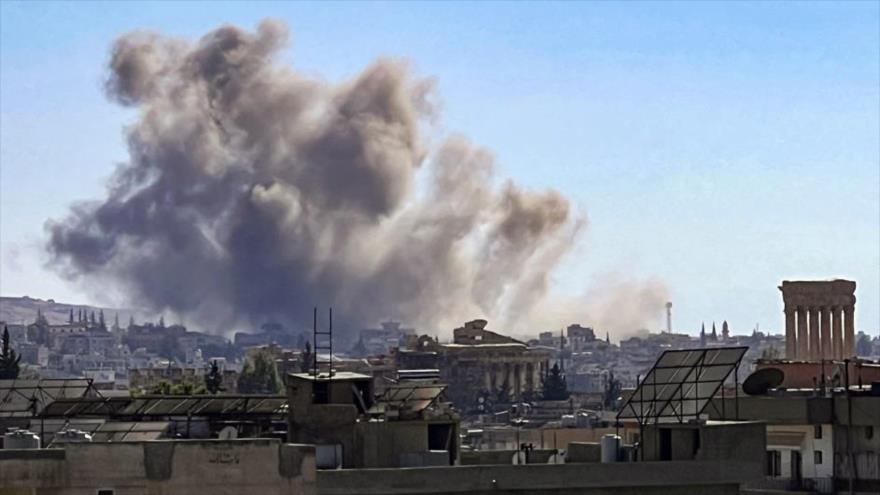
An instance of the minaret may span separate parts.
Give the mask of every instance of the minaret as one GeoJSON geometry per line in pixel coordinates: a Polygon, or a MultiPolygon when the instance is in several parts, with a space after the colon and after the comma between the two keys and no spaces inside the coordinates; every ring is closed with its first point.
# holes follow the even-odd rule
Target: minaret
{"type": "Polygon", "coordinates": [[[717,341],[717,333],[715,325],[715,323],[713,320],[712,329],[712,341],[717,341]]]}
{"type": "Polygon", "coordinates": [[[706,344],[706,338],[705,323],[702,323],[702,325],[700,335],[700,346],[705,348],[706,344]]]}
{"type": "Polygon", "coordinates": [[[729,329],[728,324],[726,320],[724,320],[722,326],[722,337],[724,342],[728,341],[729,337],[729,329]]]}

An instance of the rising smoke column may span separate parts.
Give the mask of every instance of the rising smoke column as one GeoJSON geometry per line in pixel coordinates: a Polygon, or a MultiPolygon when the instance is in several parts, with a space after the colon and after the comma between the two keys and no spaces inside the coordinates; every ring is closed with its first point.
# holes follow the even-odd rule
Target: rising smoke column
{"type": "Polygon", "coordinates": [[[349,81],[336,85],[306,77],[273,60],[288,40],[284,24],[264,20],[253,33],[230,26],[219,27],[194,43],[142,31],[120,37],[112,47],[106,91],[115,102],[138,109],[138,119],[126,130],[130,161],[119,166],[109,183],[105,200],[76,204],[66,219],[46,222],[52,267],[92,287],[109,285],[120,289],[135,303],[183,315],[209,329],[276,319],[297,324],[310,323],[311,307],[332,305],[344,323],[361,326],[392,315],[427,331],[441,331],[472,317],[485,316],[500,324],[525,321],[547,294],[550,273],[569,249],[585,222],[557,191],[526,191],[512,182],[496,183],[492,155],[456,135],[429,150],[419,129],[435,118],[431,81],[412,78],[405,63],[380,58],[349,81]],[[425,187],[416,188],[417,177],[426,177],[425,187]]]}

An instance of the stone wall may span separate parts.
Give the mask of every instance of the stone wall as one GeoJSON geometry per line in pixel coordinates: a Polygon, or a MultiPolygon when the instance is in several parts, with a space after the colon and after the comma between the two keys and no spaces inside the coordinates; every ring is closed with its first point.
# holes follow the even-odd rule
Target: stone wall
{"type": "Polygon", "coordinates": [[[612,464],[578,464],[507,466],[468,466],[420,468],[389,470],[384,469],[325,471],[318,472],[318,492],[322,495],[406,495],[489,494],[496,495],[519,494],[542,495],[597,494],[731,494],[738,494],[740,483],[762,477],[763,460],[756,463],[746,463],[731,461],[618,463],[612,464]]]}

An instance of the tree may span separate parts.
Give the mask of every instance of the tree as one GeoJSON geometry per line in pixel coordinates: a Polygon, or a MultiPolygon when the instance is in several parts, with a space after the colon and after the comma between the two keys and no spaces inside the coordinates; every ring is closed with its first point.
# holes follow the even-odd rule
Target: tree
{"type": "Polygon", "coordinates": [[[197,386],[189,382],[185,382],[177,384],[173,384],[166,380],[161,380],[149,389],[148,393],[154,395],[198,395],[203,394],[207,391],[203,385],[197,386]]]}
{"type": "Polygon", "coordinates": [[[8,329],[4,324],[4,329],[2,339],[2,353],[0,353],[0,379],[17,379],[21,370],[19,365],[21,358],[11,347],[9,342],[10,340],[8,329]]]}
{"type": "Polygon", "coordinates": [[[185,383],[176,384],[171,387],[171,395],[202,395],[206,393],[206,388],[202,385],[197,386],[190,382],[183,382],[185,383]]]}
{"type": "Polygon", "coordinates": [[[569,394],[567,387],[566,379],[557,362],[551,369],[549,373],[544,380],[542,386],[544,400],[568,400],[569,394]]]}
{"type": "Polygon", "coordinates": [[[869,336],[863,332],[860,331],[857,336],[856,343],[856,355],[862,357],[867,357],[872,355],[872,349],[871,340],[869,336]]]}
{"type": "Polygon", "coordinates": [[[613,409],[617,400],[620,396],[622,388],[621,382],[615,378],[613,371],[609,371],[608,375],[606,376],[603,394],[603,405],[605,409],[613,409]]]}
{"type": "Polygon", "coordinates": [[[305,344],[305,348],[301,354],[300,372],[307,373],[313,370],[313,362],[314,358],[313,356],[310,342],[306,341],[305,344]]]}
{"type": "Polygon", "coordinates": [[[259,350],[250,358],[245,363],[238,380],[238,392],[246,394],[276,394],[281,392],[282,384],[280,377],[278,373],[276,364],[271,354],[266,350],[259,350]]]}
{"type": "Polygon", "coordinates": [[[171,395],[171,391],[172,385],[169,381],[165,380],[161,380],[149,389],[149,393],[155,395],[171,395]]]}
{"type": "Polygon", "coordinates": [[[220,371],[219,366],[216,360],[212,360],[208,372],[205,376],[205,389],[211,394],[217,394],[217,393],[225,390],[222,384],[223,380],[222,372],[220,371]]]}

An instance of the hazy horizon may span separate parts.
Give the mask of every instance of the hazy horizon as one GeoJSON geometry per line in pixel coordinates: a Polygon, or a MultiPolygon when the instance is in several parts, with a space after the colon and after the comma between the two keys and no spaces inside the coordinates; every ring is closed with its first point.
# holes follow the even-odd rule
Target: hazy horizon
{"type": "MultiPolygon", "coordinates": [[[[137,123],[139,111],[114,104],[104,93],[112,45],[122,35],[141,28],[192,41],[228,23],[252,33],[263,18],[275,18],[290,26],[290,42],[280,50],[278,63],[333,88],[383,57],[406,60],[414,78],[435,81],[438,117],[422,132],[430,153],[447,137],[461,134],[492,155],[499,182],[511,180],[528,192],[555,189],[571,204],[571,218],[584,218],[584,231],[551,268],[547,300],[581,298],[586,304],[602,297],[603,286],[658,284],[673,303],[673,329],[694,334],[705,323],[728,321],[734,334],[749,333],[755,325],[778,334],[783,326],[782,301],[777,287],[783,280],[845,278],[857,281],[856,328],[875,336],[880,324],[880,5],[876,3],[586,4],[369,4],[216,4],[208,11],[201,4],[26,3],[3,2],[0,14],[0,294],[82,304],[124,300],[109,284],[83,290],[46,266],[46,221],[64,219],[75,202],[107,199],[106,184],[120,163],[130,160],[123,130],[137,123]]],[[[454,314],[454,322],[485,316],[493,329],[493,315],[454,314]]],[[[653,317],[652,332],[666,327],[662,310],[653,317]]]]}

